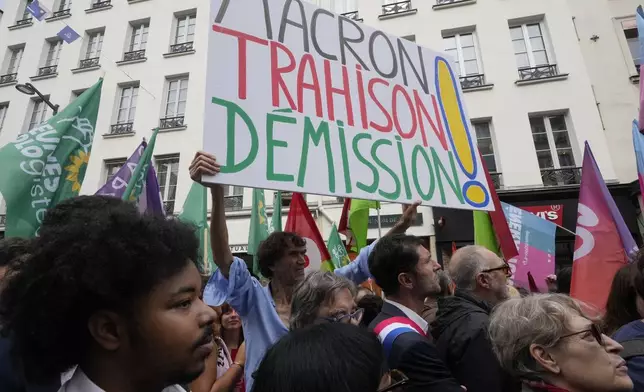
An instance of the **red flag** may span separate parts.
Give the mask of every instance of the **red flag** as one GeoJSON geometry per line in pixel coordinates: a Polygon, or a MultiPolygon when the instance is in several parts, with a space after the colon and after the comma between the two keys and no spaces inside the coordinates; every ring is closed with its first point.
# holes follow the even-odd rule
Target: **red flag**
{"type": "Polygon", "coordinates": [[[306,268],[313,270],[322,270],[333,271],[333,267],[331,262],[331,258],[324,241],[314,220],[302,195],[298,193],[293,193],[289,211],[284,231],[295,233],[306,240],[307,253],[306,257],[307,263],[306,268]]]}
{"type": "Polygon", "coordinates": [[[527,274],[530,292],[533,293],[538,293],[540,292],[532,275],[530,271],[528,271],[527,274]]]}
{"type": "Polygon", "coordinates": [[[598,309],[604,309],[613,278],[616,272],[628,262],[624,242],[631,249],[632,238],[607,189],[589,146],[586,144],[583,163],[579,198],[573,270],[571,281],[571,296],[592,305],[598,309]],[[620,231],[624,233],[624,238],[620,235],[620,231]]]}
{"type": "Polygon", "coordinates": [[[483,169],[485,173],[490,192],[490,196],[496,211],[488,212],[496,235],[499,246],[505,260],[507,261],[517,256],[518,256],[518,251],[512,236],[502,207],[500,201],[496,192],[495,187],[485,163],[479,151],[479,155],[483,169]]]}
{"type": "Polygon", "coordinates": [[[457,247],[454,241],[452,243],[452,255],[457,251],[457,247]]]}
{"type": "Polygon", "coordinates": [[[346,237],[346,247],[348,252],[355,244],[355,240],[352,233],[351,229],[349,227],[349,217],[351,201],[351,198],[345,198],[341,215],[338,226],[338,232],[346,237]]]}

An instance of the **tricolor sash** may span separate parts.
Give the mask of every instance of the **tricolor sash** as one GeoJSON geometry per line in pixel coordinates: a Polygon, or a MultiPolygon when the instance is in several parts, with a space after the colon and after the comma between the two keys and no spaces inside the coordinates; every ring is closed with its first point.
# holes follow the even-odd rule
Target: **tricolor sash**
{"type": "Polygon", "coordinates": [[[387,359],[389,356],[395,339],[402,334],[411,332],[419,334],[426,337],[426,332],[410,319],[406,317],[392,317],[377,324],[374,330],[383,346],[387,359]]]}

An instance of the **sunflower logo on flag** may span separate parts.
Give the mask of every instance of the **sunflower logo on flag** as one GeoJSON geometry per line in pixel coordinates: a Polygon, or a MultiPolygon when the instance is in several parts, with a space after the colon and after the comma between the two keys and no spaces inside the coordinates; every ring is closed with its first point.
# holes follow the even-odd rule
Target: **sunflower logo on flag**
{"type": "Polygon", "coordinates": [[[71,164],[65,167],[65,169],[68,173],[66,179],[72,183],[72,192],[79,192],[81,188],[81,184],[87,165],[89,161],[90,154],[85,152],[81,149],[79,149],[77,154],[72,154],[70,157],[71,164]]]}

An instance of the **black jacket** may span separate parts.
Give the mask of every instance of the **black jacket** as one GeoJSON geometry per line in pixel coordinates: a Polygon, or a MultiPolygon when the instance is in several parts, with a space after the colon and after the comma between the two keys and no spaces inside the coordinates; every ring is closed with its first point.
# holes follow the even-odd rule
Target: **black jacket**
{"type": "MultiPolygon", "coordinates": [[[[463,392],[461,387],[452,376],[444,363],[440,360],[434,344],[426,337],[415,332],[408,332],[400,335],[395,339],[388,360],[389,368],[401,371],[410,379],[405,388],[405,392],[426,392],[430,391],[443,392],[463,392]]],[[[369,327],[372,331],[381,322],[393,317],[407,317],[402,311],[393,305],[385,302],[380,313],[372,322],[369,327]]]]}
{"type": "Polygon", "coordinates": [[[468,392],[515,392],[521,390],[521,384],[506,374],[501,368],[493,352],[488,336],[489,313],[492,307],[487,303],[477,299],[467,293],[457,290],[454,296],[439,298],[436,320],[431,324],[431,330],[440,356],[444,361],[458,382],[466,387],[468,392]]]}
{"type": "Polygon", "coordinates": [[[60,380],[58,379],[52,380],[52,382],[41,385],[36,385],[31,383],[27,383],[23,380],[22,373],[15,365],[11,353],[12,344],[10,338],[0,338],[0,392],[57,392],[60,387],[60,380]]]}

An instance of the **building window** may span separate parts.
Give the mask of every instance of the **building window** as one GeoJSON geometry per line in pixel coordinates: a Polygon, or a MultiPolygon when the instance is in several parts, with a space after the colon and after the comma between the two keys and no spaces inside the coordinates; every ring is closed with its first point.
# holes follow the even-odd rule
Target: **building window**
{"type": "Polygon", "coordinates": [[[111,160],[106,160],[105,163],[105,177],[103,182],[106,183],[112,176],[116,174],[121,167],[125,164],[126,160],[127,159],[115,159],[111,160]]]}
{"type": "Polygon", "coordinates": [[[196,14],[182,16],[177,18],[177,25],[175,35],[174,44],[182,44],[194,41],[196,18],[196,14]]]}
{"type": "Polygon", "coordinates": [[[6,102],[0,104],[0,132],[2,131],[5,118],[6,118],[6,114],[8,110],[9,104],[10,103],[6,102]]]}
{"type": "Polygon", "coordinates": [[[45,67],[57,66],[59,61],[60,55],[61,49],[62,51],[63,41],[61,40],[53,40],[48,42],[48,48],[47,55],[45,61],[45,67]]]}
{"type": "Polygon", "coordinates": [[[477,139],[477,145],[483,160],[484,161],[496,188],[502,187],[502,183],[501,174],[498,169],[496,160],[493,137],[491,127],[491,121],[473,121],[472,123],[477,139]]]}
{"type": "Polygon", "coordinates": [[[140,51],[145,51],[147,43],[148,38],[149,22],[147,22],[134,25],[132,25],[132,33],[129,46],[129,52],[140,51]]]}
{"type": "Polygon", "coordinates": [[[23,56],[24,50],[24,46],[10,49],[9,60],[6,72],[6,74],[13,74],[18,73],[19,67],[23,56]]]}
{"type": "Polygon", "coordinates": [[[101,54],[102,47],[104,35],[104,31],[97,31],[99,32],[90,33],[88,39],[87,49],[85,55],[85,60],[90,59],[99,58],[101,54]]]}
{"type": "Polygon", "coordinates": [[[133,124],[136,112],[136,108],[138,96],[139,86],[137,85],[131,85],[122,87],[121,86],[116,117],[116,124],[112,124],[110,134],[116,135],[121,134],[128,134],[133,132],[133,124]]]}
{"type": "Polygon", "coordinates": [[[173,214],[176,195],[176,190],[178,177],[179,163],[179,155],[169,156],[156,158],[157,173],[160,190],[166,213],[169,215],[173,214]]]}
{"type": "Polygon", "coordinates": [[[411,0],[383,0],[382,11],[380,17],[398,14],[413,11],[411,3],[411,0]]]}
{"type": "Polygon", "coordinates": [[[184,122],[188,88],[188,77],[183,77],[178,79],[168,80],[167,85],[167,91],[165,109],[164,118],[161,119],[161,128],[174,128],[183,126],[184,122]]]}
{"type": "Polygon", "coordinates": [[[43,123],[47,120],[47,116],[48,106],[42,99],[32,100],[32,109],[29,122],[27,132],[35,128],[39,125],[43,123]]]}
{"type": "Polygon", "coordinates": [[[631,57],[636,68],[639,72],[640,62],[640,57],[639,38],[636,21],[632,19],[621,21],[621,26],[631,57]]]}
{"type": "Polygon", "coordinates": [[[453,59],[455,63],[457,72],[460,77],[462,88],[464,89],[480,87],[485,85],[485,79],[482,70],[482,66],[478,49],[476,36],[474,32],[460,34],[448,35],[443,38],[445,50],[453,59]]]}
{"type": "Polygon", "coordinates": [[[31,2],[31,0],[25,0],[24,2],[24,6],[22,15],[20,16],[17,24],[20,25],[21,23],[19,22],[27,22],[31,21],[32,17],[31,13],[27,9],[29,5],[31,2]]]}
{"type": "Polygon", "coordinates": [[[226,211],[230,211],[241,210],[243,207],[243,198],[244,188],[236,186],[224,185],[224,205],[226,211]]]}
{"type": "Polygon", "coordinates": [[[71,10],[72,0],[60,0],[59,5],[58,3],[57,11],[60,12],[68,10],[71,10]]]}
{"type": "Polygon", "coordinates": [[[545,25],[541,22],[510,26],[511,37],[520,78],[520,80],[524,80],[539,79],[558,75],[556,65],[552,64],[552,56],[549,52],[545,35],[545,25]]]}
{"type": "Polygon", "coordinates": [[[577,167],[571,143],[567,125],[565,115],[555,115],[551,116],[530,117],[530,122],[534,144],[540,169],[542,173],[542,177],[544,185],[550,186],[576,184],[580,182],[580,172],[577,167]]]}

